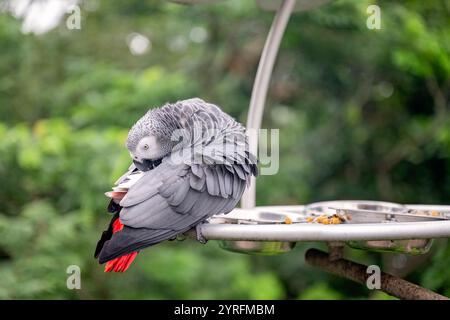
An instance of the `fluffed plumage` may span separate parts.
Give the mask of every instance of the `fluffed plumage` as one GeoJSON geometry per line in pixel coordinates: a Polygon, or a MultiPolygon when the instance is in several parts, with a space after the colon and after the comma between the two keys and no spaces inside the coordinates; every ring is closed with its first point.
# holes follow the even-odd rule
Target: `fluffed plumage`
{"type": "Polygon", "coordinates": [[[256,158],[248,152],[248,142],[244,127],[214,105],[196,98],[165,105],[156,109],[149,110],[130,130],[126,144],[135,162],[129,169],[116,183],[122,193],[120,197],[112,200],[108,211],[115,213],[108,230],[104,232],[97,246],[95,255],[101,263],[109,262],[105,271],[124,271],[140,250],[176,236],[189,230],[213,215],[230,212],[238,203],[252,175],[257,176],[256,158]],[[138,179],[125,192],[119,187],[138,175],[138,179]]]}

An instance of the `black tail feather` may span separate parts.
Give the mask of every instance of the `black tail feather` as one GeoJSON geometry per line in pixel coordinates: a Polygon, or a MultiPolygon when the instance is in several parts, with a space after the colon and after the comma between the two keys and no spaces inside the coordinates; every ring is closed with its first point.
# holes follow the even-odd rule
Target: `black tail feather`
{"type": "Polygon", "coordinates": [[[108,211],[112,213],[115,213],[112,219],[111,220],[107,230],[103,231],[103,232],[100,239],[97,244],[96,247],[94,255],[95,258],[98,258],[99,255],[104,246],[105,243],[109,240],[110,240],[113,234],[113,223],[119,218],[119,214],[121,209],[121,207],[112,200],[111,201],[108,206],[108,211]]]}

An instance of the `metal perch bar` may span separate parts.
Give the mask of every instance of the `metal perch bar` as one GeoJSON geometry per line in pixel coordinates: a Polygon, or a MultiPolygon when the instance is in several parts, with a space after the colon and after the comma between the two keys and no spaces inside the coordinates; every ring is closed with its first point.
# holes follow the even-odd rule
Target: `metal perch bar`
{"type": "MultiPolygon", "coordinates": [[[[212,223],[202,224],[198,229],[206,240],[233,240],[266,241],[313,241],[338,242],[364,240],[384,240],[419,239],[450,238],[450,220],[436,221],[383,223],[371,223],[330,225],[303,223],[285,224],[244,224],[212,223]]],[[[244,213],[257,212],[276,212],[288,215],[297,214],[304,211],[305,205],[288,205],[286,206],[260,206],[249,209],[236,209],[225,216],[240,216],[244,213]]],[[[450,212],[450,206],[446,205],[405,204],[406,209],[432,210],[450,212]]]]}
{"type": "MultiPolygon", "coordinates": [[[[371,275],[367,273],[367,266],[344,259],[340,259],[332,261],[330,260],[330,256],[326,253],[316,249],[309,249],[305,255],[305,261],[312,266],[321,268],[328,272],[351,280],[366,286],[367,277],[371,275]]],[[[414,300],[448,300],[450,299],[412,283],[392,275],[382,272],[380,273],[380,290],[401,299],[414,300]]]]}
{"type": "Polygon", "coordinates": [[[292,224],[288,225],[284,224],[256,225],[232,224],[203,224],[198,228],[204,238],[208,240],[238,240],[271,241],[340,241],[363,240],[412,239],[446,238],[450,237],[450,221],[433,221],[431,222],[413,222],[397,223],[375,224],[347,224],[333,225],[311,224],[292,224]]]}

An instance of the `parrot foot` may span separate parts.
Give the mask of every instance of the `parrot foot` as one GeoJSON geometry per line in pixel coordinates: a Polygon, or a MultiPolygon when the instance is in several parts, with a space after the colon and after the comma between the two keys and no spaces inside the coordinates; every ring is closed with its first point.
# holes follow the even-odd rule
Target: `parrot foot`
{"type": "Polygon", "coordinates": [[[183,232],[182,234],[178,234],[175,238],[174,240],[180,241],[184,241],[186,238],[186,236],[183,232]]]}
{"type": "Polygon", "coordinates": [[[195,227],[197,240],[198,241],[202,244],[206,244],[207,243],[207,239],[204,238],[201,232],[201,227],[202,223],[199,224],[195,226],[197,227],[195,227]]]}

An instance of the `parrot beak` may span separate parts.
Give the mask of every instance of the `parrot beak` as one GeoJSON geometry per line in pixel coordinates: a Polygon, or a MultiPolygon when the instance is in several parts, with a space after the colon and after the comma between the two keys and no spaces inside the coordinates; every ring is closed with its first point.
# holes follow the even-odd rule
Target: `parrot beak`
{"type": "Polygon", "coordinates": [[[137,168],[141,171],[148,171],[153,169],[161,163],[161,159],[155,160],[143,159],[142,163],[136,160],[133,160],[133,162],[137,168]]]}
{"type": "Polygon", "coordinates": [[[140,161],[136,159],[133,159],[133,162],[137,168],[141,171],[148,171],[149,169],[145,163],[145,160],[140,161]]]}
{"type": "Polygon", "coordinates": [[[141,171],[146,171],[148,170],[145,165],[145,160],[136,155],[135,155],[131,152],[130,151],[130,155],[132,159],[135,166],[141,171]]]}
{"type": "Polygon", "coordinates": [[[148,171],[153,169],[157,166],[162,162],[162,159],[153,160],[147,159],[142,158],[136,155],[133,155],[133,153],[130,153],[131,156],[133,160],[134,165],[141,171],[148,171]]]}

